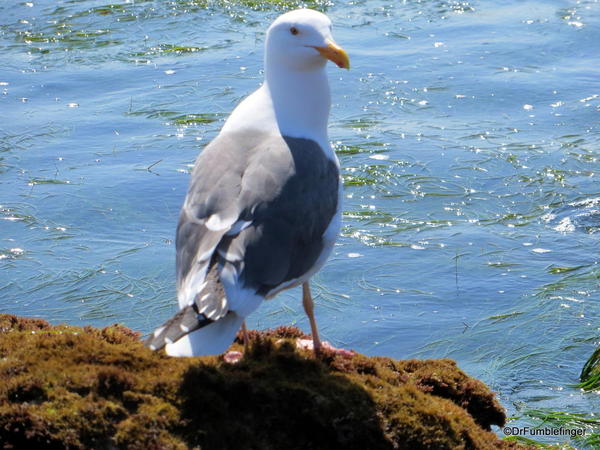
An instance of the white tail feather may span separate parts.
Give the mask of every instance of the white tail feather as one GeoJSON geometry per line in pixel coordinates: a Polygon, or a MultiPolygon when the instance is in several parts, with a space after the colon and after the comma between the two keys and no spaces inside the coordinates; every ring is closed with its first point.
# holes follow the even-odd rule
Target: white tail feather
{"type": "Polygon", "coordinates": [[[166,353],[171,356],[195,356],[216,355],[225,352],[229,346],[233,343],[236,334],[242,324],[243,318],[230,311],[226,316],[204,327],[197,330],[166,346],[166,353]]]}

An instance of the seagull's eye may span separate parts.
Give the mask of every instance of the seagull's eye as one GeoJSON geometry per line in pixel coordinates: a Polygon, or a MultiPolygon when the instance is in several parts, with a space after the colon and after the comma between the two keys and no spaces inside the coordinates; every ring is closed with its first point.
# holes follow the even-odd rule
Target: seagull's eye
{"type": "Polygon", "coordinates": [[[290,33],[293,35],[298,35],[299,33],[298,29],[295,27],[291,27],[290,29],[290,33]]]}

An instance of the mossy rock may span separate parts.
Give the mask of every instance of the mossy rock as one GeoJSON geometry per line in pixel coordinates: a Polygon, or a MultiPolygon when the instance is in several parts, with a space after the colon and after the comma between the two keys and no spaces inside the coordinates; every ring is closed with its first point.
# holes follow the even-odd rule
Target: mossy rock
{"type": "MultiPolygon", "coordinates": [[[[489,427],[505,423],[504,411],[484,384],[464,374],[451,359],[398,361],[381,357],[352,356],[327,353],[316,361],[309,352],[296,349],[295,338],[304,337],[300,330],[287,327],[264,332],[251,332],[251,348],[237,364],[226,363],[221,357],[171,358],[160,352],[151,352],[143,346],[137,333],[118,325],[102,329],[61,325],[53,326],[42,320],[0,315],[0,444],[3,448],[88,449],[279,449],[467,449],[522,448],[518,443],[499,440],[489,427]]],[[[239,342],[232,347],[240,351],[239,342]]]]}

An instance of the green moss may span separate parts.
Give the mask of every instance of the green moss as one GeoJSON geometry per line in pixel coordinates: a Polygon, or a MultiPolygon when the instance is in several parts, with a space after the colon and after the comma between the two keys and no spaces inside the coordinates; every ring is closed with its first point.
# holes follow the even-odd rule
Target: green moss
{"type": "MultiPolygon", "coordinates": [[[[452,360],[398,361],[383,357],[345,356],[326,352],[320,360],[315,360],[309,352],[296,350],[295,339],[307,337],[299,329],[288,327],[262,332],[250,331],[252,345],[238,364],[226,364],[221,357],[173,358],[144,348],[137,333],[117,325],[102,329],[50,325],[43,321],[0,314],[0,441],[5,448],[71,448],[184,449],[188,448],[307,449],[313,448],[376,449],[453,449],[522,448],[518,443],[499,440],[489,429],[491,425],[504,425],[505,414],[487,387],[460,371],[452,360]]],[[[233,348],[241,351],[240,342],[235,342],[233,348]]]]}

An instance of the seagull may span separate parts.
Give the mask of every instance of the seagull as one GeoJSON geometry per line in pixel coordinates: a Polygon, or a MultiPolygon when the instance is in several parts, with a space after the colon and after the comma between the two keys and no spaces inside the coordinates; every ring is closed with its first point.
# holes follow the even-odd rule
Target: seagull
{"type": "Polygon", "coordinates": [[[323,266],[332,250],[341,226],[341,185],[338,160],[328,140],[327,128],[331,100],[325,65],[328,60],[343,68],[349,69],[349,57],[332,38],[332,23],[326,15],[310,9],[299,9],[281,15],[269,27],[266,34],[263,84],[235,108],[214,140],[207,145],[197,158],[192,174],[188,192],[181,210],[176,236],[177,293],[180,310],[146,340],[146,345],[155,351],[164,347],[169,356],[194,356],[222,354],[230,346],[240,328],[245,334],[245,319],[266,300],[286,289],[302,285],[303,306],[310,322],[315,356],[322,347],[315,318],[309,280],[323,266]]]}

